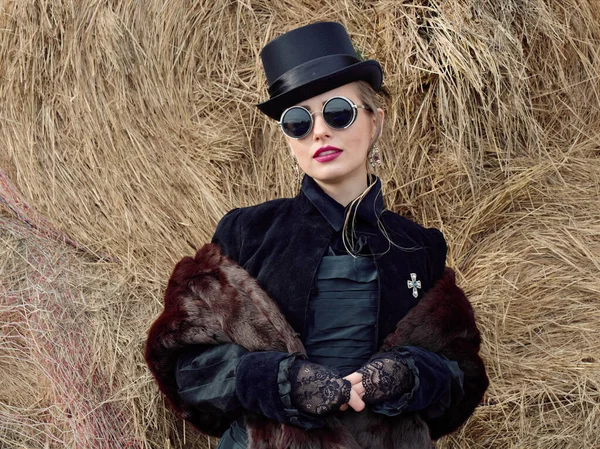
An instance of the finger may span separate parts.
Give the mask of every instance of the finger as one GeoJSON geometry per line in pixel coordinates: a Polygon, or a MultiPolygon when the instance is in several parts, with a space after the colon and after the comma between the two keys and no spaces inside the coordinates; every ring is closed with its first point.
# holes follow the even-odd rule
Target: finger
{"type": "Polygon", "coordinates": [[[352,386],[352,390],[356,392],[359,396],[360,397],[362,397],[364,394],[365,393],[364,386],[362,386],[362,383],[359,383],[352,386]]]}
{"type": "Polygon", "coordinates": [[[355,372],[343,378],[349,381],[353,386],[356,384],[360,384],[362,381],[362,374],[355,372]]]}
{"type": "Polygon", "coordinates": [[[365,393],[365,389],[362,383],[363,382],[361,382],[352,386],[353,391],[355,391],[361,398],[363,397],[365,393]]]}
{"type": "Polygon", "coordinates": [[[340,407],[340,409],[338,410],[342,411],[346,411],[349,407],[348,403],[344,404],[340,407]]]}
{"type": "Polygon", "coordinates": [[[357,393],[361,398],[365,393],[365,389],[362,383],[362,378],[363,378],[362,374],[357,373],[355,372],[345,378],[346,379],[350,381],[352,385],[352,389],[357,392],[357,393]]]}
{"type": "Polygon", "coordinates": [[[351,397],[349,403],[348,401],[348,405],[358,412],[362,411],[365,407],[365,403],[363,401],[359,396],[353,389],[351,392],[351,397]]]}

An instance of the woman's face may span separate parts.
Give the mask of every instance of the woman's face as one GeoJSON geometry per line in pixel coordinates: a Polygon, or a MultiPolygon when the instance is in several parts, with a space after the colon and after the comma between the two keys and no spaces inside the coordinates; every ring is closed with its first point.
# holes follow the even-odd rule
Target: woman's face
{"type": "Polygon", "coordinates": [[[351,182],[366,183],[367,175],[367,167],[366,162],[369,145],[374,138],[377,131],[375,114],[380,114],[383,120],[383,110],[380,109],[374,113],[362,108],[357,109],[357,117],[353,124],[345,129],[332,129],[327,125],[322,116],[321,111],[325,102],[335,96],[342,96],[348,98],[357,105],[362,105],[356,83],[350,83],[311,98],[298,104],[313,113],[313,127],[308,135],[299,139],[293,139],[286,136],[286,140],[302,171],[320,183],[329,184],[337,184],[351,182]]]}

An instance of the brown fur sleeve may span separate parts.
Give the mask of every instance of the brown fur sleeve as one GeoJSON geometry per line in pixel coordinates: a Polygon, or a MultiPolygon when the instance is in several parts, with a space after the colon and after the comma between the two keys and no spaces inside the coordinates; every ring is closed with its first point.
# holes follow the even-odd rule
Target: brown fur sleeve
{"type": "Polygon", "coordinates": [[[439,418],[428,422],[432,438],[436,439],[455,430],[466,421],[480,402],[489,383],[483,362],[478,355],[481,341],[479,331],[476,325],[474,312],[470,303],[461,289],[456,285],[454,272],[446,267],[443,277],[428,291],[424,297],[398,324],[395,331],[386,338],[380,351],[386,351],[395,346],[417,346],[442,355],[457,362],[464,375],[463,388],[465,395],[457,405],[448,410],[439,418]]]}
{"type": "Polygon", "coordinates": [[[176,411],[184,418],[189,420],[206,433],[215,434],[224,431],[222,427],[227,425],[227,421],[220,417],[202,416],[192,417],[192,412],[180,401],[174,376],[174,370],[179,354],[191,345],[215,345],[225,343],[235,343],[251,351],[270,350],[304,353],[304,348],[276,305],[248,273],[228,258],[222,255],[216,244],[206,244],[193,257],[185,257],[176,265],[168,283],[164,299],[164,310],[149,330],[145,355],[146,361],[160,388],[176,411]]]}
{"type": "Polygon", "coordinates": [[[426,294],[422,300],[397,324],[396,330],[385,339],[382,350],[387,350],[393,346],[402,345],[408,345],[419,346],[433,352],[439,352],[451,342],[458,338],[466,339],[472,342],[474,350],[478,351],[480,342],[479,335],[472,306],[460,288],[456,285],[454,272],[450,268],[446,268],[444,274],[426,294]]]}

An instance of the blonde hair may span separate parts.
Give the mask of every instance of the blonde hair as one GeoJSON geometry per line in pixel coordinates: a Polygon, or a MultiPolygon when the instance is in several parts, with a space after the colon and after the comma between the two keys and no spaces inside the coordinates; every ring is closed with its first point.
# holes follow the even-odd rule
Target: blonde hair
{"type": "Polygon", "coordinates": [[[372,114],[375,114],[376,122],[376,131],[374,139],[370,143],[368,150],[368,153],[370,153],[381,135],[383,128],[383,122],[380,116],[377,112],[381,107],[381,101],[377,94],[373,89],[370,84],[364,81],[355,82],[362,104],[368,107],[368,111],[372,114]]]}

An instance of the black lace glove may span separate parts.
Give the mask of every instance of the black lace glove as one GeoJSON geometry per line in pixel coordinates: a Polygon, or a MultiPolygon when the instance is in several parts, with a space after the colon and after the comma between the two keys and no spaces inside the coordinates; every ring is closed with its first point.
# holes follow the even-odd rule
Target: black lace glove
{"type": "Polygon", "coordinates": [[[407,365],[402,356],[392,353],[382,353],[373,358],[370,362],[356,371],[362,375],[362,384],[365,389],[365,393],[362,399],[367,404],[379,404],[387,400],[395,399],[408,392],[414,387],[414,375],[407,365]]]}
{"type": "Polygon", "coordinates": [[[351,383],[347,380],[343,379],[335,370],[303,360],[296,360],[292,366],[290,377],[292,388],[291,396],[293,404],[300,410],[315,415],[322,415],[329,412],[339,410],[339,408],[350,400],[351,388],[351,383]]]}

